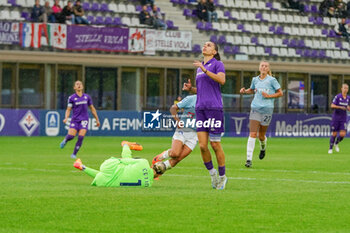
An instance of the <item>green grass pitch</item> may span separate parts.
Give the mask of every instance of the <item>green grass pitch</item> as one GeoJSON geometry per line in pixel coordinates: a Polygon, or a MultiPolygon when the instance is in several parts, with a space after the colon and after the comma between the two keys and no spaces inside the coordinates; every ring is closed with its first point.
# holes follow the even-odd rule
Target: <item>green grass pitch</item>
{"type": "MultiPolygon", "coordinates": [[[[70,158],[76,139],[68,143],[65,149],[59,149],[59,144],[63,137],[0,137],[0,232],[85,232],[253,232],[350,232],[350,139],[346,138],[340,145],[341,152],[331,155],[327,154],[329,138],[304,139],[278,138],[269,138],[266,159],[259,161],[258,156],[259,143],[256,144],[252,169],[244,168],[247,138],[223,138],[223,146],[226,156],[226,172],[229,179],[226,190],[215,190],[211,188],[210,177],[201,160],[199,148],[195,149],[193,153],[176,167],[165,174],[149,188],[122,187],[116,188],[90,187],[92,179],[72,166],[74,161],[70,158]]],[[[124,139],[140,142],[144,147],[144,151],[132,154],[150,160],[156,155],[171,146],[171,138],[151,137],[134,138],[106,137],[86,137],[79,155],[85,165],[98,169],[103,160],[121,153],[120,142],[124,139]]]]}

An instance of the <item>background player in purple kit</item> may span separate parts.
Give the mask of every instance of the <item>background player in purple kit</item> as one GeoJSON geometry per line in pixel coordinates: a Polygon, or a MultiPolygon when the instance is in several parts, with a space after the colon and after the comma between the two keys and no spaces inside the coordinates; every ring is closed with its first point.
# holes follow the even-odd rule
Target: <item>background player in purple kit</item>
{"type": "Polygon", "coordinates": [[[218,189],[224,189],[227,182],[227,178],[225,174],[225,155],[221,143],[221,135],[224,131],[224,121],[223,106],[221,92],[221,85],[224,85],[226,80],[224,64],[220,60],[220,56],[218,52],[218,46],[212,42],[206,42],[203,47],[202,52],[204,58],[203,62],[196,61],[192,64],[197,67],[196,82],[196,88],[192,87],[190,80],[184,84],[183,90],[191,91],[197,93],[196,112],[197,122],[204,122],[210,119],[221,122],[220,127],[219,125],[206,127],[197,125],[197,134],[203,161],[211,176],[212,187],[218,189]],[[219,176],[217,178],[217,172],[213,166],[211,154],[208,147],[208,138],[216,156],[218,164],[219,176]]]}
{"type": "Polygon", "coordinates": [[[99,119],[96,110],[93,105],[91,98],[88,94],[83,93],[84,87],[81,81],[76,81],[74,85],[74,89],[76,93],[72,95],[68,98],[68,104],[67,108],[63,122],[66,123],[70,115],[71,110],[73,109],[73,114],[71,119],[69,131],[64,140],[60,143],[60,147],[63,149],[67,142],[73,139],[78,131],[78,139],[74,148],[73,154],[71,156],[72,158],[76,158],[76,155],[82,145],[82,143],[88,129],[88,120],[89,122],[88,107],[89,107],[93,115],[96,120],[96,126],[99,127],[100,125],[99,119]]]}
{"type": "Polygon", "coordinates": [[[347,111],[348,109],[350,112],[350,107],[349,105],[350,101],[350,97],[347,95],[349,88],[348,84],[343,83],[345,84],[342,84],[341,93],[335,96],[331,105],[331,108],[334,109],[332,117],[331,127],[332,133],[330,140],[330,144],[328,153],[331,154],[333,153],[333,144],[336,151],[337,152],[339,152],[339,148],[338,144],[342,141],[346,134],[347,111]],[[338,131],[339,132],[339,136],[337,138],[337,136],[338,131]]]}

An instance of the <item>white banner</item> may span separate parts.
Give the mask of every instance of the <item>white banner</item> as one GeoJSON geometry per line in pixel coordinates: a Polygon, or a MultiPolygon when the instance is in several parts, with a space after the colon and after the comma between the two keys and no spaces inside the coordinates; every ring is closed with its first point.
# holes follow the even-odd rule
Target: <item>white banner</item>
{"type": "Polygon", "coordinates": [[[156,34],[156,30],[148,29],[146,31],[146,46],[144,54],[147,55],[155,55],[155,42],[156,34]]]}
{"type": "Polygon", "coordinates": [[[146,44],[146,48],[150,45],[152,48],[154,45],[155,51],[173,51],[177,52],[184,51],[191,51],[192,49],[192,32],[188,31],[165,31],[159,30],[152,32],[150,32],[151,38],[148,37],[149,35],[148,31],[151,31],[147,29],[146,44]]]}

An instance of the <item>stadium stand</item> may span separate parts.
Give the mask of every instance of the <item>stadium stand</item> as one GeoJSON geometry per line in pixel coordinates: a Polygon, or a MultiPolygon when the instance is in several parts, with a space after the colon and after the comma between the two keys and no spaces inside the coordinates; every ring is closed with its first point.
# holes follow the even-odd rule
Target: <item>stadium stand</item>
{"type": "MultiPolygon", "coordinates": [[[[326,59],[330,62],[348,62],[350,58],[350,50],[349,43],[335,33],[334,28],[340,19],[327,17],[320,17],[318,8],[321,1],[317,0],[305,2],[304,7],[304,15],[295,10],[283,7],[280,1],[230,0],[216,0],[215,3],[219,21],[211,23],[199,21],[196,15],[196,2],[184,0],[157,1],[169,30],[191,30],[193,34],[193,52],[195,56],[198,45],[202,45],[207,37],[221,45],[221,50],[227,59],[235,58],[235,54],[246,54],[250,60],[268,56],[278,60],[291,59],[297,61],[319,62],[326,59]]],[[[104,26],[150,27],[139,23],[138,15],[142,8],[138,1],[132,1],[122,2],[118,1],[104,2],[96,1],[92,2],[84,1],[82,5],[88,20],[93,24],[104,26]]],[[[30,21],[30,10],[34,4],[34,0],[0,0],[1,10],[0,19],[12,21],[30,21]]],[[[65,5],[67,1],[62,1],[61,6],[65,5]]],[[[148,10],[152,10],[149,5],[148,10]]]]}

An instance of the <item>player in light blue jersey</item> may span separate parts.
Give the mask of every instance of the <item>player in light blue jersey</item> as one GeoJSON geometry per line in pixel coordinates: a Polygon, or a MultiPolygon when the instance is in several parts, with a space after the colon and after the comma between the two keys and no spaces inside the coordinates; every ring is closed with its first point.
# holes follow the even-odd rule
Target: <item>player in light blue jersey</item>
{"type": "Polygon", "coordinates": [[[247,145],[247,160],[245,166],[250,168],[252,165],[252,161],[256,138],[259,132],[260,150],[259,158],[262,159],[265,157],[266,143],[267,142],[266,133],[268,127],[271,121],[274,107],[274,99],[283,96],[283,91],[282,93],[281,87],[277,80],[272,76],[269,63],[265,61],[262,61],[259,67],[260,75],[252,79],[251,85],[249,89],[241,88],[240,93],[243,94],[254,94],[255,92],[254,98],[251,104],[251,110],[249,119],[249,123],[250,131],[248,140],[247,145]]]}
{"type": "Polygon", "coordinates": [[[190,154],[193,150],[197,144],[198,140],[196,132],[196,120],[195,107],[197,99],[197,95],[190,95],[185,98],[181,101],[171,106],[170,111],[174,119],[177,123],[177,127],[173,136],[172,144],[171,148],[154,157],[152,162],[154,170],[156,171],[158,175],[162,174],[173,167],[190,154]],[[183,112],[179,117],[178,112],[179,109],[183,109],[183,112]]]}

